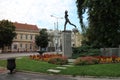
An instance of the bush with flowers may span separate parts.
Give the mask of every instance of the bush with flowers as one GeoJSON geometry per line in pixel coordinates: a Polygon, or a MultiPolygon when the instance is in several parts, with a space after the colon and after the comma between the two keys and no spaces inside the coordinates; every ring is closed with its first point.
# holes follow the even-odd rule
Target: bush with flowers
{"type": "Polygon", "coordinates": [[[85,65],[94,64],[98,64],[99,62],[100,61],[96,58],[91,56],[88,56],[84,57],[80,57],[75,60],[74,64],[77,65],[85,65]]]}
{"type": "Polygon", "coordinates": [[[100,63],[101,64],[112,63],[116,63],[120,62],[120,57],[116,56],[107,56],[109,57],[105,56],[87,56],[83,57],[80,57],[75,60],[74,64],[77,65],[85,65],[92,64],[96,64],[100,63]]]}
{"type": "Polygon", "coordinates": [[[68,63],[68,59],[65,57],[52,57],[54,58],[50,58],[48,61],[48,63],[56,64],[59,65],[63,65],[68,63]]]}
{"type": "Polygon", "coordinates": [[[39,55],[31,55],[30,56],[29,55],[30,59],[36,60],[40,60],[48,62],[53,64],[57,64],[61,65],[69,63],[68,62],[68,61],[66,57],[62,56],[62,54],[45,54],[41,55],[37,54],[39,55]]]}

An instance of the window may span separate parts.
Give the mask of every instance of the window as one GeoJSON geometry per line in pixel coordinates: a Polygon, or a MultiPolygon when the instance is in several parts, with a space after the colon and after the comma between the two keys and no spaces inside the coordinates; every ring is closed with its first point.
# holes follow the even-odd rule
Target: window
{"type": "Polygon", "coordinates": [[[27,48],[27,44],[25,44],[25,48],[27,48]]]}
{"type": "Polygon", "coordinates": [[[17,35],[16,34],[15,39],[17,39],[17,35]]]}
{"type": "Polygon", "coordinates": [[[20,44],[21,49],[22,48],[22,44],[20,44]]]}
{"type": "Polygon", "coordinates": [[[23,34],[21,34],[20,38],[22,39],[23,38],[23,34]]]}
{"type": "Polygon", "coordinates": [[[28,39],[28,35],[26,33],[26,39],[28,39]]]}
{"type": "Polygon", "coordinates": [[[30,35],[30,39],[32,40],[32,35],[30,35]]]}
{"type": "Polygon", "coordinates": [[[32,44],[30,44],[30,49],[32,49],[32,44]]]}
{"type": "Polygon", "coordinates": [[[17,44],[14,44],[13,48],[16,49],[17,49],[17,44]]]}

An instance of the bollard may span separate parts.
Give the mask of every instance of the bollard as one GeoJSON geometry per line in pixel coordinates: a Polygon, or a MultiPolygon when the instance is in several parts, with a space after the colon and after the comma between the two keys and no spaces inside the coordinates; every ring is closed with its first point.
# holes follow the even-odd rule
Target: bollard
{"type": "Polygon", "coordinates": [[[12,74],[14,69],[16,68],[15,58],[10,58],[8,59],[7,60],[7,69],[10,70],[10,74],[12,74]]]}

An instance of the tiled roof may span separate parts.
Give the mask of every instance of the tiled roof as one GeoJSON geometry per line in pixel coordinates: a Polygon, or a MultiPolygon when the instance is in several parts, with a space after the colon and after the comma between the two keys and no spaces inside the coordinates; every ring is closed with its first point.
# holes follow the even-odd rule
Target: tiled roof
{"type": "Polygon", "coordinates": [[[13,23],[16,28],[16,30],[26,30],[35,31],[39,31],[38,27],[36,25],[26,24],[20,23],[14,22],[16,23],[13,23]]]}

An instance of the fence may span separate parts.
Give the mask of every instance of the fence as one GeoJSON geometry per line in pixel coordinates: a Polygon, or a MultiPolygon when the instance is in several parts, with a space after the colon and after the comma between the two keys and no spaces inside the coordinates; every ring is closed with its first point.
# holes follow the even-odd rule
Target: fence
{"type": "Polygon", "coordinates": [[[119,56],[120,58],[120,45],[119,48],[102,48],[100,49],[101,53],[101,56],[119,56]]]}

